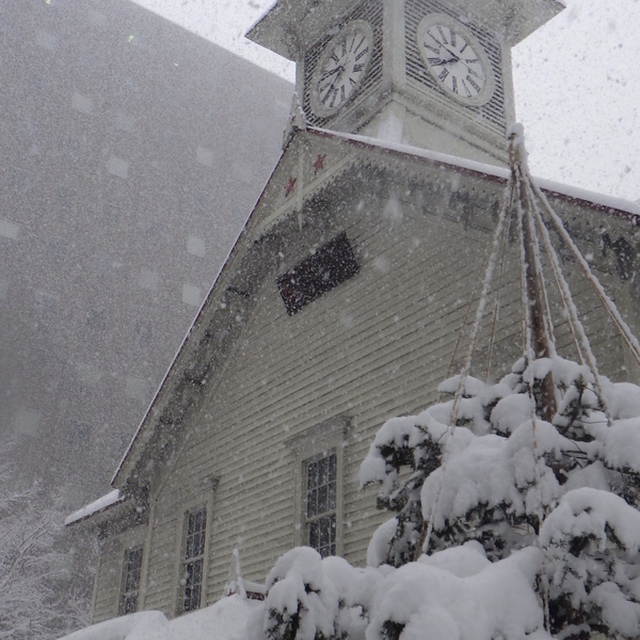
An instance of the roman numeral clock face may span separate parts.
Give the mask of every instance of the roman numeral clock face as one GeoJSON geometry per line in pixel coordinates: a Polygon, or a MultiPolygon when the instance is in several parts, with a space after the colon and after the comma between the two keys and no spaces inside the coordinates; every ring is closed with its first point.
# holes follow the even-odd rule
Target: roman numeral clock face
{"type": "Polygon", "coordinates": [[[425,65],[438,84],[448,95],[461,102],[471,105],[480,105],[486,103],[493,93],[494,81],[490,62],[480,44],[464,25],[458,23],[446,15],[434,14],[424,18],[418,28],[417,43],[425,65]]]}
{"type": "Polygon", "coordinates": [[[331,115],[346,105],[357,91],[366,75],[371,58],[373,43],[373,33],[370,25],[366,21],[357,20],[349,23],[328,43],[319,60],[313,75],[310,98],[312,108],[316,114],[323,116],[331,115]]]}

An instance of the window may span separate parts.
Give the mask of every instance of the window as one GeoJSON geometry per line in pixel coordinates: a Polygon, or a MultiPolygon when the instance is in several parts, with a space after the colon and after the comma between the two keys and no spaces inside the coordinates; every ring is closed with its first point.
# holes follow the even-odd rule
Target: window
{"type": "Polygon", "coordinates": [[[318,249],[295,267],[277,279],[277,284],[288,314],[293,315],[325,293],[357,274],[359,269],[352,247],[345,232],[338,236],[318,249]]]}
{"type": "Polygon", "coordinates": [[[351,418],[346,415],[337,415],[301,431],[287,439],[286,444],[291,454],[295,511],[294,512],[294,541],[296,546],[303,545],[315,548],[323,557],[343,554],[343,537],[344,447],[348,440],[351,427],[351,418]]]}
{"type": "Polygon", "coordinates": [[[181,596],[178,603],[179,612],[184,613],[200,608],[203,590],[207,517],[207,509],[203,506],[186,514],[184,542],[182,552],[180,592],[181,596]]]}
{"type": "Polygon", "coordinates": [[[142,547],[135,547],[125,551],[123,567],[121,593],[118,610],[118,615],[124,615],[137,612],[138,606],[142,562],[142,547]]]}
{"type": "Polygon", "coordinates": [[[306,531],[306,544],[319,552],[322,557],[336,555],[336,528],[337,462],[336,453],[332,452],[327,455],[318,459],[305,461],[306,471],[305,527],[306,531]]]}

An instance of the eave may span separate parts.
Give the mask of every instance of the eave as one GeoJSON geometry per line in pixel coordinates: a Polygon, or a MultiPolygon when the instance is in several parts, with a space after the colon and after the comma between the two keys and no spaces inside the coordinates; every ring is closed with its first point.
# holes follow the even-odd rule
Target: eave
{"type": "Polygon", "coordinates": [[[65,520],[65,527],[71,527],[90,520],[94,523],[98,524],[106,519],[114,516],[121,511],[126,501],[126,497],[122,495],[117,489],[112,491],[68,516],[65,520]]]}
{"type": "MultiPolygon", "coordinates": [[[[299,61],[305,49],[316,41],[326,30],[328,25],[338,25],[341,17],[348,14],[350,10],[358,4],[358,0],[351,0],[347,2],[336,0],[280,0],[247,32],[246,37],[260,45],[292,61],[299,61]]],[[[564,2],[557,0],[486,0],[474,3],[470,9],[468,0],[450,0],[450,4],[459,7],[460,13],[482,24],[499,29],[508,45],[513,46],[523,40],[550,20],[565,8],[564,2]]]]}

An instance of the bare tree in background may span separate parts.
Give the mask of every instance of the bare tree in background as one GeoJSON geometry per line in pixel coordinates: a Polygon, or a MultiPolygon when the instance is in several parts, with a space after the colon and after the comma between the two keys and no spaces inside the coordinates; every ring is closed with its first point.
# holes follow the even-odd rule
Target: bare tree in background
{"type": "Polygon", "coordinates": [[[9,462],[0,463],[0,639],[22,640],[28,638],[47,640],[59,637],[89,623],[90,611],[91,571],[95,550],[68,538],[63,532],[64,509],[60,502],[43,486],[37,484],[18,490],[13,479],[16,475],[9,462]]]}

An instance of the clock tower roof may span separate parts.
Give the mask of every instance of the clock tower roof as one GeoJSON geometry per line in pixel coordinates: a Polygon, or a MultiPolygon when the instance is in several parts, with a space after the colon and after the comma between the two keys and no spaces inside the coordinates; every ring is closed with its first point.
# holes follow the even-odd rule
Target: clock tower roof
{"type": "MultiPolygon", "coordinates": [[[[328,25],[337,23],[336,18],[344,15],[357,4],[359,0],[277,0],[276,4],[247,32],[247,38],[291,60],[297,61],[308,44],[317,40],[326,30],[328,25]]],[[[447,0],[450,7],[463,15],[482,23],[500,28],[504,35],[505,43],[510,46],[514,46],[547,22],[565,7],[563,0],[465,0],[447,0]]]]}

